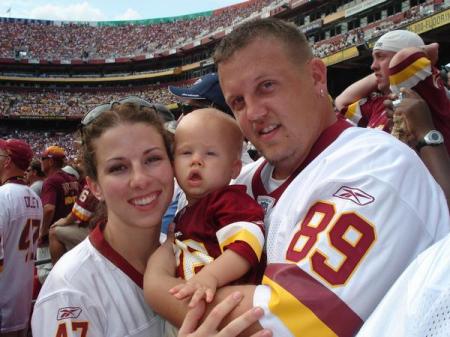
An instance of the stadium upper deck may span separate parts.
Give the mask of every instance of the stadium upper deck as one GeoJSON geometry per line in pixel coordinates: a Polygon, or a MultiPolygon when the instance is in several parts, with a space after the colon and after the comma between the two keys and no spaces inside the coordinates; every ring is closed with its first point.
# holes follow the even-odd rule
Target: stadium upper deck
{"type": "Polygon", "coordinates": [[[218,10],[177,17],[132,21],[90,22],[64,22],[40,20],[0,18],[0,58],[7,59],[21,58],[34,62],[41,60],[57,60],[75,63],[84,59],[96,60],[96,62],[112,62],[117,59],[133,57],[150,58],[154,57],[155,53],[169,51],[177,47],[188,48],[196,42],[201,42],[202,38],[218,30],[228,27],[260,11],[270,5],[272,6],[281,1],[261,0],[254,0],[223,8],[218,10]]]}
{"type": "MultiPolygon", "coordinates": [[[[189,65],[195,61],[207,62],[213,45],[236,25],[244,20],[255,17],[278,16],[294,22],[306,33],[314,47],[316,55],[323,58],[336,53],[348,47],[367,43],[386,30],[396,27],[404,27],[408,24],[443,10],[449,6],[449,1],[436,0],[432,1],[338,0],[331,1],[277,0],[252,0],[214,11],[179,17],[136,21],[78,23],[6,18],[0,18],[0,66],[1,72],[24,77],[29,69],[24,65],[52,65],[52,78],[59,65],[66,67],[55,77],[67,77],[67,66],[92,66],[84,77],[105,77],[114,70],[99,71],[99,66],[146,63],[146,67],[136,70],[143,73],[189,65]],[[171,57],[175,61],[158,64],[158,60],[171,57]],[[19,64],[19,68],[9,66],[19,64]]],[[[450,23],[450,13],[443,13],[440,26],[450,23]]],[[[45,70],[36,75],[35,67],[32,76],[46,77],[45,70]]],[[[120,69],[119,75],[128,75],[126,70],[120,69]]],[[[325,62],[329,64],[337,63],[335,58],[325,62]]],[[[355,50],[346,54],[354,58],[355,50]]],[[[439,27],[430,25],[428,31],[439,27]]],[[[173,72],[182,72],[186,69],[177,69],[173,72]]],[[[418,28],[411,25],[408,29],[418,28]]],[[[422,29],[418,34],[427,31],[422,29]]],[[[338,61],[344,60],[339,56],[338,61]]]]}

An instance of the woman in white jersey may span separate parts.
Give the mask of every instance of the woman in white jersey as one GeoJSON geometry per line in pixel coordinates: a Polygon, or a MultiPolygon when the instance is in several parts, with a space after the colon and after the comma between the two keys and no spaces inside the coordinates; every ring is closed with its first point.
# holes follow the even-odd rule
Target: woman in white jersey
{"type": "Polygon", "coordinates": [[[170,144],[162,123],[154,109],[131,103],[124,103],[112,109],[97,109],[94,116],[86,116],[82,133],[84,162],[89,186],[95,196],[106,205],[106,216],[104,221],[99,221],[89,237],[61,258],[50,273],[37,299],[32,320],[33,337],[92,336],[118,337],[129,336],[164,336],[164,322],[145,302],[142,289],[143,275],[148,258],[158,246],[161,220],[173,195],[173,176],[170,153],[170,144]]]}

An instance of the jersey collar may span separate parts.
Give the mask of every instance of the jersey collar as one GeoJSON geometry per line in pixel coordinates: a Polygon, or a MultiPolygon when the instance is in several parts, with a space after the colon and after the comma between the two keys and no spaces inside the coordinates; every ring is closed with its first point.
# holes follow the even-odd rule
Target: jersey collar
{"type": "Polygon", "coordinates": [[[9,183],[13,183],[23,185],[27,185],[27,184],[23,176],[14,176],[7,179],[2,183],[4,184],[9,183]]]}
{"type": "Polygon", "coordinates": [[[338,117],[338,120],[333,124],[324,130],[305,159],[295,171],[290,175],[288,179],[276,189],[270,193],[267,192],[261,178],[261,173],[263,169],[268,163],[266,160],[259,166],[252,179],[252,189],[255,200],[261,195],[267,195],[272,197],[277,201],[281,195],[294,178],[310,163],[321,153],[338,138],[339,135],[346,129],[353,126],[343,118],[338,117]]]}
{"type": "Polygon", "coordinates": [[[105,222],[100,222],[95,226],[94,230],[90,233],[89,238],[92,245],[106,258],[118,268],[121,270],[137,285],[142,289],[143,287],[143,275],[139,272],[123,257],[116,251],[111,247],[104,237],[104,233],[103,233],[105,222]]]}

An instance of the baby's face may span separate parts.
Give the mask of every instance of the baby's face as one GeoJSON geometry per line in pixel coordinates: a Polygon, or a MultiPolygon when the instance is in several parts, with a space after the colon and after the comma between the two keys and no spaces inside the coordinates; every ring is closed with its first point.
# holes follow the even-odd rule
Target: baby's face
{"type": "Polygon", "coordinates": [[[188,125],[183,125],[176,130],[175,139],[175,153],[174,157],[175,161],[175,174],[178,182],[185,193],[190,204],[194,203],[199,199],[214,191],[228,185],[231,179],[237,176],[240,170],[240,158],[235,149],[230,148],[230,142],[227,141],[227,134],[224,129],[204,122],[201,128],[196,127],[192,128],[188,125]]]}

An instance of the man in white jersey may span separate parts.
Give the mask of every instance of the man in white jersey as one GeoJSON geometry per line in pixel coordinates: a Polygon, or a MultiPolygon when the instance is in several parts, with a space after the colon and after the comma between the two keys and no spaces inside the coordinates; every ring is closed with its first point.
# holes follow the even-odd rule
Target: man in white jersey
{"type": "Polygon", "coordinates": [[[450,234],[423,252],[409,266],[396,282],[358,333],[357,337],[373,336],[400,337],[420,337],[424,336],[443,337],[450,337],[450,234]]]}
{"type": "MultiPolygon", "coordinates": [[[[353,336],[407,265],[422,251],[450,231],[449,214],[442,191],[415,153],[391,136],[379,131],[353,127],[335,115],[327,92],[326,66],[321,60],[313,57],[306,38],[292,25],[276,19],[260,19],[245,23],[223,38],[215,53],[220,82],[227,103],[231,108],[244,134],[267,160],[248,165],[237,182],[248,185],[248,192],[272,210],[266,216],[268,263],[262,285],[232,286],[219,289],[214,304],[232,291],[240,290],[245,298],[227,319],[235,317],[253,306],[263,307],[266,315],[248,333],[264,327],[272,330],[274,336],[353,336]]],[[[167,259],[166,245],[152,256],[147,268],[154,268],[155,281],[148,283],[151,288],[160,289],[159,294],[150,301],[153,308],[176,325],[182,321],[187,307],[181,302],[170,299],[165,290],[180,282],[171,275],[174,261],[167,259]]]]}
{"type": "MultiPolygon", "coordinates": [[[[414,260],[397,280],[358,333],[357,337],[374,336],[406,336],[411,337],[428,336],[439,337],[450,336],[450,233],[445,238],[431,246],[414,260]]],[[[430,110],[424,100],[416,93],[409,89],[402,89],[403,95],[403,102],[396,112],[400,110],[408,128],[408,138],[415,142],[424,134],[434,129],[430,110]]],[[[442,144],[435,146],[426,146],[419,152],[422,159],[445,192],[448,202],[450,198],[450,159],[445,148],[442,144]]]]}
{"type": "Polygon", "coordinates": [[[33,155],[31,148],[25,141],[14,139],[0,140],[0,265],[0,336],[26,336],[27,332],[31,307],[33,276],[33,270],[35,259],[39,227],[42,221],[43,211],[40,199],[36,193],[28,187],[24,177],[25,171],[29,165],[33,155]]]}

